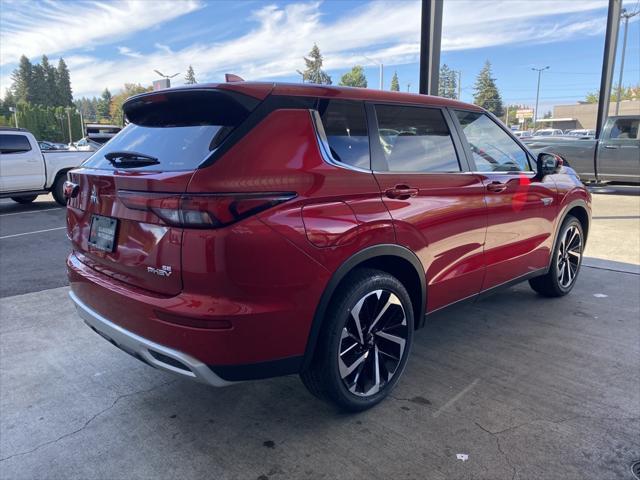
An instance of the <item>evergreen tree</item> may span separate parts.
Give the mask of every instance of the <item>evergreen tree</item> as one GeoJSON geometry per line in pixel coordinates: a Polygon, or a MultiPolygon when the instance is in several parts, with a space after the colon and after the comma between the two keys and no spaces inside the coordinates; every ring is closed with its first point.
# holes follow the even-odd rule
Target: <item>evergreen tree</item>
{"type": "Polygon", "coordinates": [[[48,106],[48,103],[45,72],[43,66],[39,64],[33,65],[31,82],[30,95],[27,101],[35,105],[39,105],[48,106]]]}
{"type": "Polygon", "coordinates": [[[32,87],[33,67],[28,58],[24,55],[22,55],[19,61],[19,67],[12,73],[13,91],[17,101],[27,102],[32,100],[32,87]]]}
{"type": "Polygon", "coordinates": [[[342,86],[356,87],[363,88],[367,88],[367,80],[362,66],[356,64],[350,71],[344,74],[341,78],[339,85],[342,86]]]}
{"type": "Polygon", "coordinates": [[[189,65],[185,78],[185,84],[189,85],[193,84],[197,84],[193,67],[189,65]]]}
{"type": "Polygon", "coordinates": [[[58,105],[63,106],[73,106],[73,98],[70,79],[70,74],[67,66],[62,57],[61,59],[60,57],[57,68],[56,81],[56,86],[58,105]]]}
{"type": "Polygon", "coordinates": [[[493,113],[495,116],[500,117],[503,115],[503,106],[501,97],[496,85],[495,80],[492,76],[491,65],[487,59],[484,66],[479,73],[474,87],[475,91],[474,96],[474,102],[475,104],[484,108],[493,113]]]}
{"type": "Polygon", "coordinates": [[[439,76],[438,95],[442,97],[453,99],[457,99],[457,73],[453,70],[449,68],[447,64],[443,64],[440,69],[439,76]]]}
{"type": "Polygon", "coordinates": [[[106,119],[107,120],[111,120],[111,116],[110,112],[111,110],[112,96],[108,88],[105,88],[98,102],[97,109],[97,114],[98,120],[106,119]]]}
{"type": "Polygon", "coordinates": [[[395,71],[391,81],[390,90],[393,91],[399,92],[400,90],[399,80],[398,78],[397,71],[395,71]]]}
{"type": "Polygon", "coordinates": [[[309,57],[303,57],[306,65],[306,68],[302,75],[304,81],[317,84],[324,84],[331,85],[332,81],[330,76],[322,70],[323,58],[317,45],[315,43],[309,54],[309,57]]]}
{"type": "Polygon", "coordinates": [[[58,97],[57,80],[57,70],[50,64],[47,56],[43,54],[40,67],[41,66],[44,77],[43,85],[44,89],[40,94],[43,100],[43,104],[47,106],[57,106],[61,105],[58,97]]]}

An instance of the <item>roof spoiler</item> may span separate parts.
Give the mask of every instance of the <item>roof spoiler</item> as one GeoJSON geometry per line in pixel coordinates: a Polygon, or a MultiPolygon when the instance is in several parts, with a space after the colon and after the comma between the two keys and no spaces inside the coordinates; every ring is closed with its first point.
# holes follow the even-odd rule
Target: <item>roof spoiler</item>
{"type": "Polygon", "coordinates": [[[237,75],[229,73],[226,73],[225,76],[225,82],[233,83],[238,82],[244,82],[244,79],[241,77],[237,75]]]}

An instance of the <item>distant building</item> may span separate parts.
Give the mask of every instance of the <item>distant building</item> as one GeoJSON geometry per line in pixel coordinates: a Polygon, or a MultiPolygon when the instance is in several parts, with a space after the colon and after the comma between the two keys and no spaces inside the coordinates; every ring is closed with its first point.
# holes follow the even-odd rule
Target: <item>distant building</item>
{"type": "MultiPolygon", "coordinates": [[[[580,102],[576,104],[566,105],[558,105],[553,107],[553,116],[550,118],[537,120],[538,122],[550,127],[562,129],[596,129],[597,110],[598,103],[586,103],[580,102]]],[[[620,102],[619,115],[640,115],[640,100],[629,100],[620,102]]],[[[616,106],[615,102],[610,102],[609,115],[614,115],[616,106]]]]}

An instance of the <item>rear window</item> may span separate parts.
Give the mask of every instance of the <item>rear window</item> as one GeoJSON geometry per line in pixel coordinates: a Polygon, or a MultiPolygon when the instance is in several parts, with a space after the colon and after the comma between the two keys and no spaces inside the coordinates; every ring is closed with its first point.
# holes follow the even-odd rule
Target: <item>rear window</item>
{"type": "Polygon", "coordinates": [[[136,168],[142,170],[168,171],[191,170],[196,168],[216,150],[233,129],[243,122],[260,101],[241,94],[211,90],[195,90],[190,91],[160,92],[143,96],[132,101],[127,101],[124,106],[125,119],[130,123],[82,165],[88,168],[111,169],[115,168],[104,156],[110,152],[134,152],[157,158],[160,163],[136,168]]]}
{"type": "Polygon", "coordinates": [[[31,150],[31,146],[29,141],[25,135],[7,134],[0,134],[0,153],[7,154],[22,153],[27,152],[31,150]]]}

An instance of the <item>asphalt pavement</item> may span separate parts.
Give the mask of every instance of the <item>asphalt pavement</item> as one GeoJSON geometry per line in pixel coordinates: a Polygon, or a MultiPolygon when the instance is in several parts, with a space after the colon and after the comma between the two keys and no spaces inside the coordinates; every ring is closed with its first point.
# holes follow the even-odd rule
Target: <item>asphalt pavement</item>
{"type": "Polygon", "coordinates": [[[640,458],[640,200],[634,188],[611,192],[601,191],[594,196],[594,220],[579,281],[569,297],[544,300],[524,283],[475,303],[436,314],[417,335],[407,370],[393,395],[376,408],[358,415],[342,414],[308,394],[296,376],[252,382],[216,389],[179,379],[148,367],[117,349],[87,328],[75,313],[68,297],[63,263],[69,248],[64,229],[64,211],[45,196],[27,207],[0,200],[0,336],[0,479],[176,479],[413,479],[632,479],[630,465],[640,458]]]}

